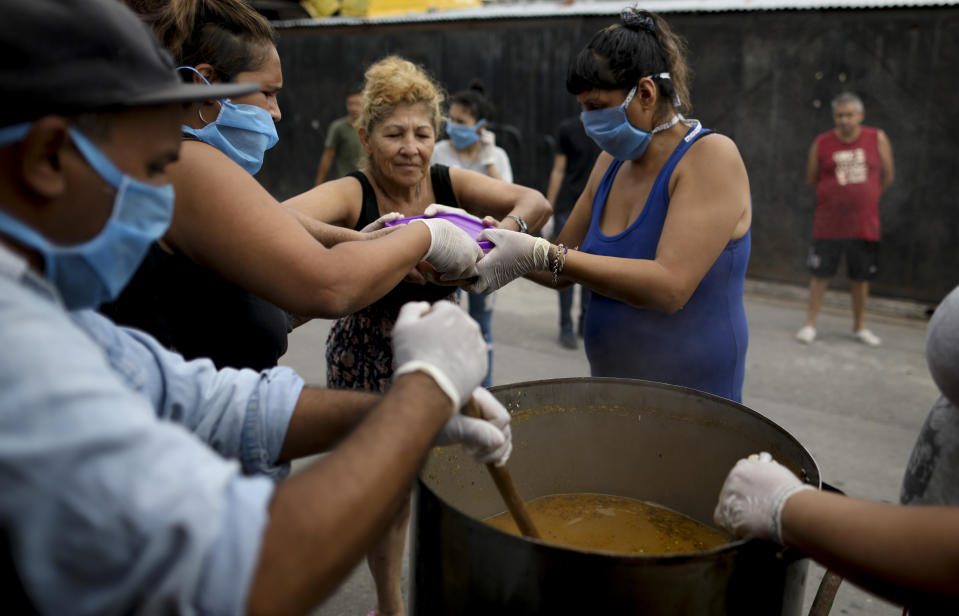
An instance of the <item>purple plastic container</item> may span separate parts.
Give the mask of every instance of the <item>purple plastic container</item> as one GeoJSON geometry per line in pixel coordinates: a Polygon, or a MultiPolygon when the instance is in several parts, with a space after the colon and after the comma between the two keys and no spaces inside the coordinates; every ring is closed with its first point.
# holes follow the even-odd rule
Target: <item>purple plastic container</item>
{"type": "MultiPolygon", "coordinates": [[[[470,217],[455,213],[439,213],[432,217],[444,219],[452,223],[464,231],[474,239],[486,228],[479,220],[470,217]]],[[[385,226],[394,226],[407,224],[413,220],[425,218],[423,215],[402,218],[392,221],[386,222],[385,226]]],[[[480,240],[477,243],[485,253],[493,248],[494,244],[487,240],[480,240]]]]}

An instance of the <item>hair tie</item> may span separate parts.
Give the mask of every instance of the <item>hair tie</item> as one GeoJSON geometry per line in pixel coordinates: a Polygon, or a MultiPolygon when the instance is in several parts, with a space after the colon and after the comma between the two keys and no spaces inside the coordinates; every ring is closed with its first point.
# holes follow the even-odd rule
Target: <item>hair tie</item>
{"type": "Polygon", "coordinates": [[[643,29],[651,33],[655,32],[655,24],[653,18],[648,15],[639,13],[634,8],[627,8],[622,10],[621,15],[621,19],[624,25],[632,29],[643,29]]]}

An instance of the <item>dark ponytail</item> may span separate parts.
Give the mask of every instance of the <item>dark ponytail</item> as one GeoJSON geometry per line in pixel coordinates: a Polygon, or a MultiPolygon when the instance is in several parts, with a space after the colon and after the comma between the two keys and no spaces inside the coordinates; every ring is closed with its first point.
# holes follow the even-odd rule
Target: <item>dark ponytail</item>
{"type": "MultiPolygon", "coordinates": [[[[265,60],[271,46],[275,45],[275,32],[266,19],[242,0],[125,0],[151,27],[178,64],[193,66],[206,62],[213,67],[219,81],[231,82],[237,74],[259,68],[265,60]]],[[[192,76],[184,73],[183,79],[191,80],[192,76]]]]}
{"type": "Polygon", "coordinates": [[[486,88],[482,81],[478,79],[472,79],[467,89],[458,91],[449,98],[451,104],[455,103],[464,106],[476,120],[484,119],[491,120],[495,110],[492,104],[486,96],[486,88]]]}
{"type": "Polygon", "coordinates": [[[680,104],[674,108],[683,114],[691,110],[688,85],[690,71],[687,65],[685,41],[671,30],[667,22],[655,13],[635,8],[627,8],[621,12],[621,23],[612,25],[596,33],[587,46],[571,59],[568,71],[566,85],[568,91],[575,95],[590,89],[631,89],[643,77],[652,76],[657,85],[662,101],[671,108],[677,98],[680,104]],[[662,73],[670,73],[669,80],[655,77],[662,73]]]}

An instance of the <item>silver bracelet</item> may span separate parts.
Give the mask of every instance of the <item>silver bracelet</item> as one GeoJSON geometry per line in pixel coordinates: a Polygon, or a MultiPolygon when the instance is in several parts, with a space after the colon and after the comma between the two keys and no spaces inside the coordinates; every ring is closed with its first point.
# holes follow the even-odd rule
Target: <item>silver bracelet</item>
{"type": "Polygon", "coordinates": [[[521,217],[513,215],[507,215],[506,217],[514,220],[518,224],[520,233],[528,233],[528,227],[525,221],[521,217]]]}
{"type": "Polygon", "coordinates": [[[568,247],[561,243],[557,245],[552,266],[552,286],[556,286],[558,282],[558,278],[565,265],[566,255],[568,247]]]}

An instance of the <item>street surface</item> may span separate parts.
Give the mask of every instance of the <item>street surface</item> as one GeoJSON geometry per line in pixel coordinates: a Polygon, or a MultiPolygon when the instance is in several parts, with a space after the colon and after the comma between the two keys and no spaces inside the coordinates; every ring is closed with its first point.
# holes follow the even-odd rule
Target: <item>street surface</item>
{"type": "MultiPolygon", "coordinates": [[[[792,338],[805,316],[805,295],[802,289],[753,282],[747,286],[746,304],[750,333],[743,404],[771,419],[798,439],[815,457],[824,480],[852,496],[897,503],[903,472],[920,426],[938,393],[926,368],[924,353],[925,320],[922,307],[892,302],[890,307],[878,300],[867,315],[867,326],[882,339],[882,347],[870,348],[852,338],[848,294],[830,292],[817,326],[820,338],[807,347],[792,338]]],[[[494,385],[549,378],[589,376],[588,364],[582,349],[568,351],[558,344],[558,310],[555,292],[520,279],[497,293],[494,316],[494,385]]],[[[318,320],[296,329],[290,338],[290,350],[280,362],[294,367],[312,384],[325,385],[324,348],[330,322],[318,320]]],[[[365,563],[361,563],[343,585],[313,616],[364,616],[375,606],[375,593],[365,563]]],[[[843,582],[830,614],[837,615],[899,616],[902,610],[843,582]]],[[[804,613],[808,611],[823,569],[811,562],[804,613]]]]}

